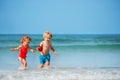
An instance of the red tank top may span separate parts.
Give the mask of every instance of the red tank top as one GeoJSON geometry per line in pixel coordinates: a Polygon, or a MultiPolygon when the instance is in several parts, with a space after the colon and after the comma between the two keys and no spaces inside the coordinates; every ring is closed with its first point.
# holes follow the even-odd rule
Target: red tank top
{"type": "Polygon", "coordinates": [[[29,47],[26,47],[22,45],[21,49],[20,50],[19,57],[26,59],[26,57],[28,50],[29,47]]]}

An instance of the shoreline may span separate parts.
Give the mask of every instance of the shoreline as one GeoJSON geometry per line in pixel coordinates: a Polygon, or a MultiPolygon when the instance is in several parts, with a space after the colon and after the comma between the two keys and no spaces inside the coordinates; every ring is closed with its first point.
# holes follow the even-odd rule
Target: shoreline
{"type": "Polygon", "coordinates": [[[120,80],[120,67],[118,68],[53,68],[48,71],[49,70],[43,69],[38,69],[34,68],[36,69],[32,68],[24,71],[16,70],[3,70],[1,71],[0,69],[0,80],[120,80]]]}

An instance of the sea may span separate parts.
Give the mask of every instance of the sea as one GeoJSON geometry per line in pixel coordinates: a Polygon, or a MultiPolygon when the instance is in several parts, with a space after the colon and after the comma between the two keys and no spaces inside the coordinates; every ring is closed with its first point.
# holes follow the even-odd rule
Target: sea
{"type": "Polygon", "coordinates": [[[50,53],[51,57],[50,70],[46,70],[46,69],[45,65],[43,69],[39,69],[40,61],[39,63],[39,58],[40,52],[36,51],[36,48],[40,43],[43,39],[43,35],[41,34],[0,34],[0,80],[120,80],[120,34],[53,34],[53,36],[51,42],[56,51],[57,51],[58,55],[54,55],[54,54],[51,50],[50,53]],[[20,70],[19,68],[21,65],[18,60],[18,57],[19,51],[10,51],[10,48],[14,48],[19,46],[21,38],[26,35],[30,36],[32,40],[30,44],[31,48],[33,48],[35,51],[34,53],[28,52],[27,57],[27,62],[28,66],[27,70],[20,70]]]}

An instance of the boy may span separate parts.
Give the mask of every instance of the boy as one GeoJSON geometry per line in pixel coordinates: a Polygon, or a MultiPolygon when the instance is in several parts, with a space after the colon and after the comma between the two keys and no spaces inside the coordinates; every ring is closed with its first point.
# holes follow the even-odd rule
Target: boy
{"type": "Polygon", "coordinates": [[[45,63],[46,65],[46,69],[48,69],[49,71],[50,65],[50,53],[49,55],[50,49],[54,52],[53,53],[57,55],[57,53],[53,47],[51,41],[50,41],[52,38],[52,33],[48,31],[47,31],[45,32],[44,32],[43,36],[44,40],[40,43],[40,47],[42,47],[40,51],[39,47],[36,48],[37,50],[41,52],[40,57],[40,68],[43,68],[44,66],[45,63]]]}

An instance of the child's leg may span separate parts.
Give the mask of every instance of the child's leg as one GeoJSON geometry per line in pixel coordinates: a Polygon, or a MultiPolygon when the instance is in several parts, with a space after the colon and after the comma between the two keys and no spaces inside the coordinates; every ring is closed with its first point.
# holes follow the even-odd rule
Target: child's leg
{"type": "Polygon", "coordinates": [[[22,68],[25,69],[27,68],[27,64],[26,60],[20,57],[18,59],[21,63],[22,64],[22,68]]]}
{"type": "Polygon", "coordinates": [[[40,64],[40,68],[43,68],[44,66],[44,64],[40,64]]]}
{"type": "Polygon", "coordinates": [[[18,61],[22,64],[22,68],[24,66],[23,63],[22,58],[20,57],[18,57],[18,61]]]}
{"type": "Polygon", "coordinates": [[[44,56],[42,55],[41,54],[39,58],[40,60],[40,68],[43,68],[44,66],[45,61],[44,60],[44,56]]]}
{"type": "Polygon", "coordinates": [[[46,69],[49,70],[50,68],[50,62],[46,62],[46,69]]]}
{"type": "Polygon", "coordinates": [[[25,59],[22,59],[23,64],[24,68],[22,69],[26,69],[27,67],[27,63],[25,59]]]}

